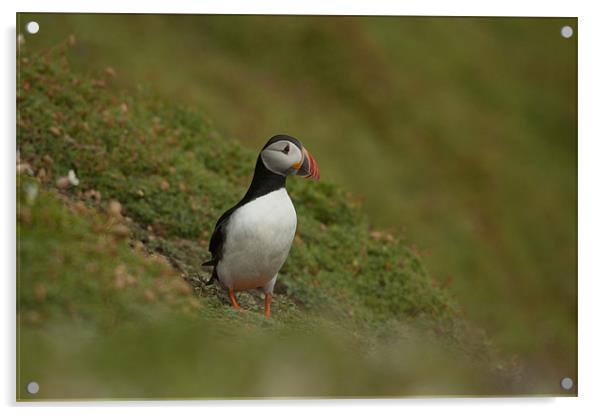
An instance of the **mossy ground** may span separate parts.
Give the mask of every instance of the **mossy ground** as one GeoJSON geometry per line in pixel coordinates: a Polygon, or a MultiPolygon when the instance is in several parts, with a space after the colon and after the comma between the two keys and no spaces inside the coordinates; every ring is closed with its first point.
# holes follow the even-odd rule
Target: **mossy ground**
{"type": "MultiPolygon", "coordinates": [[[[20,31],[30,19],[41,23],[41,35],[22,34],[28,51],[41,54],[72,34],[76,39],[69,58],[76,73],[94,73],[109,66],[115,75],[107,85],[116,98],[125,89],[149,86],[162,99],[191,106],[209,128],[229,140],[236,139],[253,154],[274,133],[286,132],[305,141],[318,161],[324,178],[363,198],[363,208],[372,223],[420,248],[421,261],[431,276],[458,299],[468,319],[487,331],[496,344],[522,361],[549,391],[558,391],[558,379],[566,376],[577,377],[577,167],[577,53],[578,23],[576,18],[505,18],[167,15],[24,13],[17,16],[20,31]],[[563,25],[573,26],[575,34],[570,40],[559,35],[563,25]]],[[[237,185],[236,190],[246,187],[246,176],[237,185]]]]}
{"type": "Polygon", "coordinates": [[[372,229],[353,196],[326,181],[318,183],[292,179],[287,185],[298,214],[298,232],[289,258],[280,274],[271,320],[263,319],[259,295],[241,292],[242,313],[231,309],[218,286],[207,286],[200,264],[208,258],[208,240],[218,215],[241,198],[251,177],[256,155],[234,141],[221,138],[202,113],[163,99],[150,91],[120,91],[112,88],[113,70],[102,70],[82,76],[69,68],[69,41],[45,54],[32,54],[21,48],[18,59],[18,301],[18,399],[34,399],[22,389],[30,379],[41,383],[39,399],[122,398],[189,398],[291,396],[386,396],[434,394],[503,394],[535,391],[519,374],[519,367],[498,355],[479,330],[467,326],[452,299],[428,275],[416,250],[395,235],[372,229]],[[70,169],[80,179],[77,187],[64,181],[70,169]]]}

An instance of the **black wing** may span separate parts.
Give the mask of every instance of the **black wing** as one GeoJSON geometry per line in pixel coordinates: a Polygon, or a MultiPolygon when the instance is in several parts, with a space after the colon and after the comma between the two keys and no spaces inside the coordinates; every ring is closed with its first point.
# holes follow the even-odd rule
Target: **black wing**
{"type": "Polygon", "coordinates": [[[211,277],[206,284],[210,286],[214,281],[219,279],[217,272],[217,263],[221,260],[223,253],[223,246],[226,238],[225,231],[229,218],[236,208],[236,205],[228,210],[219,218],[217,222],[210,240],[209,250],[212,255],[212,259],[202,264],[202,266],[213,266],[213,269],[211,277]]]}
{"type": "Polygon", "coordinates": [[[225,229],[227,225],[229,219],[232,213],[233,213],[237,206],[234,206],[228,210],[219,218],[217,222],[210,240],[209,250],[212,255],[212,259],[202,264],[204,266],[208,265],[212,266],[216,266],[219,261],[222,257],[223,251],[223,245],[225,241],[225,229]]]}

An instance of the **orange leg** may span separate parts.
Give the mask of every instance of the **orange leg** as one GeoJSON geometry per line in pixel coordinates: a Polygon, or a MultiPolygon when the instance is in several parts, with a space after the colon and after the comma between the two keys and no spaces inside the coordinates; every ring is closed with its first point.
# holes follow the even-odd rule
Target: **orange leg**
{"type": "Polygon", "coordinates": [[[233,308],[238,309],[240,309],[240,307],[236,300],[235,294],[233,289],[229,289],[229,298],[233,308]]]}
{"type": "Polygon", "coordinates": [[[272,298],[272,294],[268,293],[266,293],[265,296],[265,303],[264,314],[266,318],[269,318],[271,313],[271,306],[272,298]]]}

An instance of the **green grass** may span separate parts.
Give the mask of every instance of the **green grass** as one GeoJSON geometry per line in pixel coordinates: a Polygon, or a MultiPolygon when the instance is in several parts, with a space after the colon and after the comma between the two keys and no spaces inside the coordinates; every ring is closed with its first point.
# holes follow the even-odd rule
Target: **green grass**
{"type": "Polygon", "coordinates": [[[219,287],[205,285],[200,263],[207,259],[207,241],[217,216],[240,197],[252,173],[254,154],[234,141],[221,139],[201,114],[143,91],[133,95],[113,92],[111,76],[103,72],[83,77],[71,71],[64,47],[44,56],[22,52],[19,57],[18,123],[19,173],[18,180],[18,325],[18,399],[35,399],[22,391],[28,381],[37,380],[42,386],[38,399],[125,398],[191,398],[285,396],[394,396],[402,394],[496,394],[532,390],[537,385],[520,380],[518,366],[497,353],[480,331],[468,326],[447,294],[428,276],[416,251],[389,233],[372,230],[358,203],[332,183],[291,180],[289,187],[299,215],[299,228],[290,257],[281,272],[271,321],[261,316],[261,299],[253,293],[239,294],[245,313],[232,310],[219,287]],[[81,183],[65,188],[57,183],[73,168],[81,183]]]}
{"type": "Polygon", "coordinates": [[[265,16],[201,16],[22,14],[18,26],[32,18],[41,23],[40,35],[26,37],[26,48],[41,52],[73,34],[76,39],[70,58],[78,72],[89,73],[109,66],[116,70],[115,88],[150,88],[161,96],[193,107],[210,118],[225,139],[235,138],[254,153],[274,133],[289,133],[305,142],[320,164],[323,177],[362,197],[364,208],[374,224],[416,244],[431,275],[458,298],[468,317],[486,330],[501,346],[550,379],[576,375],[576,148],[577,19],[326,17],[265,16]],[[565,23],[574,26],[576,35],[568,41],[558,34],[565,23]]]}
{"type": "MultiPolygon", "coordinates": [[[[557,380],[566,375],[576,378],[576,96],[576,43],[557,36],[561,24],[577,25],[573,19],[442,19],[245,17],[201,16],[106,16],[20,15],[19,24],[33,18],[41,23],[40,36],[26,36],[20,85],[28,81],[31,91],[19,90],[19,150],[37,175],[42,167],[41,189],[52,188],[57,177],[76,167],[82,185],[65,192],[71,201],[82,200],[95,210],[106,211],[108,199],[120,200],[132,240],[143,241],[146,250],[164,255],[208,304],[201,316],[255,327],[261,305],[251,294],[241,299],[250,310],[242,321],[225,306],[221,294],[200,284],[199,264],[206,258],[207,241],[216,218],[242,195],[249,181],[256,151],[267,137],[282,132],[298,136],[317,158],[325,181],[319,184],[290,180],[290,191],[299,213],[299,233],[278,288],[274,321],[286,327],[335,325],[363,345],[391,331],[391,339],[408,338],[424,347],[424,333],[436,333],[436,354],[449,364],[449,350],[460,350],[462,357],[487,362],[468,377],[442,363],[440,371],[431,366],[395,367],[413,360],[385,353],[382,379],[395,379],[398,389],[388,389],[384,382],[358,381],[355,389],[322,390],[337,394],[378,393],[525,392],[559,393],[557,380]],[[528,375],[511,388],[483,383],[483,372],[501,362],[504,371],[514,373],[479,333],[465,326],[463,314],[485,329],[528,375]],[[60,62],[61,53],[50,53],[46,60],[37,57],[73,33],[76,39],[68,54],[69,68],[60,62]],[[413,377],[433,381],[434,373],[450,375],[437,389],[419,388],[413,377]],[[101,191],[101,203],[84,194],[89,188],[101,191]],[[370,223],[388,230],[374,233],[370,223]],[[112,67],[118,76],[109,76],[105,68],[112,67]],[[459,298],[459,308],[447,293],[459,298]],[[317,241],[329,249],[317,250],[317,241]]],[[[90,381],[100,396],[117,392],[90,381]]],[[[184,393],[188,396],[209,396],[215,389],[184,393]]],[[[90,364],[77,373],[80,377],[98,368],[90,364]]],[[[256,393],[240,384],[239,394],[256,393]]],[[[128,396],[151,396],[131,389],[128,396]]],[[[372,366],[359,358],[361,371],[372,366]]],[[[358,359],[345,353],[341,361],[358,359]]],[[[36,259],[44,256],[34,247],[36,259]]]]}

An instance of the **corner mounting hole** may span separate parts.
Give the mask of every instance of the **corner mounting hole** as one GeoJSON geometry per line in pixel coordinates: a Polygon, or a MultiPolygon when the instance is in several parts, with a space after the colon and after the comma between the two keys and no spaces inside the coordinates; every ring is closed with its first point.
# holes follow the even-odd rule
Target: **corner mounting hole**
{"type": "Polygon", "coordinates": [[[572,27],[567,25],[568,26],[563,26],[561,29],[561,36],[567,39],[572,37],[573,33],[573,29],[572,27]]]}
{"type": "Polygon", "coordinates": [[[36,394],[38,393],[40,388],[38,383],[34,381],[30,382],[29,382],[26,387],[28,393],[32,394],[36,394]]]}
{"type": "Polygon", "coordinates": [[[561,381],[560,383],[561,387],[565,390],[571,390],[573,387],[573,382],[572,378],[568,377],[564,377],[561,381]]]}
{"type": "Polygon", "coordinates": [[[39,24],[35,21],[31,21],[26,24],[26,31],[31,34],[37,34],[40,28],[39,24]]]}

